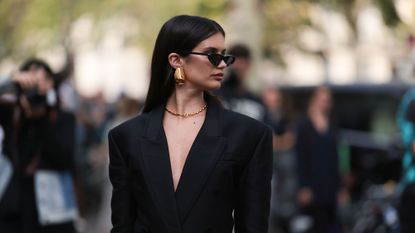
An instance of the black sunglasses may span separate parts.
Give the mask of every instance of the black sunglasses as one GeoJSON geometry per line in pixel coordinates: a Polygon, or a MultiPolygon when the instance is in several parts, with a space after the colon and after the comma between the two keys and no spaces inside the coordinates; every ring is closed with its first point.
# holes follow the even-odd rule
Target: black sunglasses
{"type": "Polygon", "coordinates": [[[211,53],[193,52],[183,52],[179,54],[187,54],[200,55],[207,56],[210,63],[217,67],[223,59],[224,63],[225,61],[226,66],[228,66],[234,63],[235,59],[235,57],[231,55],[224,55],[216,53],[211,53]]]}

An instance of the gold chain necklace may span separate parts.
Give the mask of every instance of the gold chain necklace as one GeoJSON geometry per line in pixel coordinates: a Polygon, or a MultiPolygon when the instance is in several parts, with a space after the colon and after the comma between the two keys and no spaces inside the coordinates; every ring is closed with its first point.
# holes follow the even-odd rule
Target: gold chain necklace
{"type": "Polygon", "coordinates": [[[182,117],[185,118],[194,116],[200,113],[206,109],[207,109],[207,104],[206,104],[199,110],[194,112],[181,114],[176,112],[174,112],[170,110],[166,107],[165,110],[169,113],[173,115],[178,117],[182,117]]]}

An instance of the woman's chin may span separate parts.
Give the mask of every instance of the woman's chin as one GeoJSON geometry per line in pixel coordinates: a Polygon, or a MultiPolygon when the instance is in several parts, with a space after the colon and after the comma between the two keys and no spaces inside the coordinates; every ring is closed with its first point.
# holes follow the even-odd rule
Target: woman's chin
{"type": "Polygon", "coordinates": [[[212,91],[217,90],[221,88],[221,82],[217,81],[210,83],[209,88],[208,86],[207,90],[212,91]]]}

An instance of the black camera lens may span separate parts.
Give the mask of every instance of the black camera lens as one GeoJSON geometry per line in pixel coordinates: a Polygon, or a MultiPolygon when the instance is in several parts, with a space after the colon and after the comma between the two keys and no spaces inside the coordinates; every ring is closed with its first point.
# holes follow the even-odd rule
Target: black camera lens
{"type": "Polygon", "coordinates": [[[23,93],[26,98],[31,106],[32,107],[46,107],[47,105],[47,100],[45,95],[39,95],[37,89],[32,89],[27,91],[26,91],[23,93]]]}

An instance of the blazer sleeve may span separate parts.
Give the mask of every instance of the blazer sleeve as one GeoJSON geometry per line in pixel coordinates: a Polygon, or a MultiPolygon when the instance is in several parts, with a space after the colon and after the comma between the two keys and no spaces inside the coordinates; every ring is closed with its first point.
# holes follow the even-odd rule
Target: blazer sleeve
{"type": "Polygon", "coordinates": [[[126,160],[121,153],[119,147],[114,139],[112,131],[108,134],[110,163],[109,166],[109,177],[112,184],[113,188],[111,203],[111,218],[113,226],[111,233],[133,233],[133,228],[136,215],[135,209],[136,205],[135,205],[131,188],[126,160]]]}
{"type": "Polygon", "coordinates": [[[272,134],[270,129],[266,128],[263,133],[261,138],[256,146],[255,151],[243,173],[239,182],[237,205],[235,209],[235,233],[267,233],[268,228],[268,224],[271,189],[272,165],[272,134]]]}

